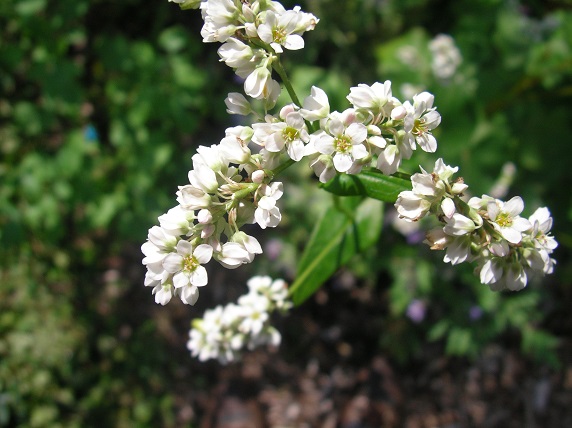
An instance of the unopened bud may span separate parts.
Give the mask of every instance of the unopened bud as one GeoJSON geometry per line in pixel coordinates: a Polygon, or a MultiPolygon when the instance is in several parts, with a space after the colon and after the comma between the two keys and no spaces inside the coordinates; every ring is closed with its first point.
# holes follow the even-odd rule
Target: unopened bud
{"type": "Polygon", "coordinates": [[[254,183],[256,183],[261,184],[265,178],[266,176],[265,172],[262,170],[256,170],[251,174],[251,178],[254,183]]]}

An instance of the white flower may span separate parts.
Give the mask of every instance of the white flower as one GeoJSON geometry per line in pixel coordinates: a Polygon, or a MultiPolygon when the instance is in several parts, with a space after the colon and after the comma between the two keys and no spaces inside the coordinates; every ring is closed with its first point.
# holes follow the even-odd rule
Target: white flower
{"type": "Polygon", "coordinates": [[[403,105],[407,110],[407,114],[404,120],[404,129],[406,133],[406,137],[413,150],[416,142],[425,152],[435,152],[437,148],[437,141],[431,133],[441,122],[441,115],[432,107],[434,99],[433,95],[427,92],[423,92],[413,97],[413,106],[407,100],[403,105]]]}
{"type": "Polygon", "coordinates": [[[155,297],[155,302],[164,306],[170,301],[173,295],[173,285],[171,279],[163,282],[156,285],[152,291],[152,293],[155,297]]]}
{"type": "Polygon", "coordinates": [[[283,53],[282,46],[290,50],[298,50],[304,48],[304,41],[301,35],[293,34],[298,28],[301,16],[294,11],[288,11],[278,16],[272,11],[266,12],[266,21],[262,24],[258,26],[257,31],[260,38],[264,42],[269,43],[276,53],[283,53]]]}
{"type": "Polygon", "coordinates": [[[184,209],[191,210],[196,210],[204,208],[208,208],[212,204],[211,196],[206,193],[202,190],[191,185],[184,186],[179,186],[179,189],[176,193],[177,197],[177,201],[184,209]]]}
{"type": "Polygon", "coordinates": [[[459,213],[456,213],[450,218],[445,217],[446,224],[443,229],[446,234],[454,236],[459,236],[467,234],[472,232],[477,229],[477,225],[472,220],[465,216],[459,213]]]}
{"type": "Polygon", "coordinates": [[[234,233],[230,240],[232,242],[240,244],[249,254],[248,261],[251,262],[254,258],[256,254],[262,254],[263,250],[260,244],[256,238],[245,233],[241,231],[234,233]]]}
{"type": "Polygon", "coordinates": [[[262,330],[269,317],[268,311],[270,303],[267,297],[257,293],[250,293],[239,297],[238,304],[241,310],[240,314],[242,319],[238,326],[238,329],[241,333],[246,334],[258,335],[262,330]]]}
{"type": "Polygon", "coordinates": [[[229,38],[217,51],[222,61],[223,61],[230,67],[234,69],[236,74],[245,80],[256,68],[260,66],[266,57],[266,53],[261,49],[252,49],[250,46],[239,40],[234,38],[229,38]]]}
{"type": "Polygon", "coordinates": [[[494,228],[501,234],[504,239],[513,244],[519,244],[522,238],[522,233],[532,227],[531,223],[526,219],[519,216],[525,206],[521,198],[517,196],[505,203],[499,200],[492,200],[488,202],[487,207],[488,216],[494,228]]]}
{"type": "Polygon", "coordinates": [[[238,23],[236,18],[240,15],[240,11],[233,0],[208,0],[202,8],[204,21],[204,24],[201,30],[201,34],[204,43],[218,41],[222,42],[226,40],[236,32],[238,23]]]}
{"type": "Polygon", "coordinates": [[[279,223],[281,219],[281,215],[276,203],[283,193],[283,186],[281,182],[275,182],[270,185],[263,184],[259,188],[257,192],[258,195],[262,195],[257,202],[257,207],[254,214],[256,221],[262,229],[269,227],[276,227],[279,223]]]}
{"type": "Polygon", "coordinates": [[[371,86],[364,84],[358,84],[358,86],[350,88],[350,94],[346,97],[356,109],[361,109],[370,110],[374,117],[381,113],[385,116],[389,115],[393,109],[394,103],[390,102],[392,99],[391,82],[387,80],[383,83],[376,82],[371,86]]]}
{"type": "Polygon", "coordinates": [[[291,303],[286,301],[287,297],[286,287],[283,280],[273,280],[269,277],[254,277],[248,281],[249,293],[239,297],[237,304],[231,303],[223,307],[221,306],[206,311],[203,318],[193,320],[187,345],[192,355],[203,361],[210,359],[217,359],[220,363],[225,364],[240,358],[244,348],[253,349],[258,346],[265,345],[278,345],[280,341],[280,333],[270,325],[270,314],[277,309],[284,311],[291,307],[291,303]]]}
{"type": "Polygon", "coordinates": [[[471,244],[472,242],[470,235],[451,237],[448,242],[446,249],[446,254],[443,260],[446,263],[450,263],[453,265],[459,264],[468,261],[472,260],[471,244]]]}
{"type": "Polygon", "coordinates": [[[316,86],[312,86],[310,96],[306,97],[303,103],[303,107],[300,111],[304,119],[305,119],[311,122],[326,118],[330,112],[330,107],[327,95],[323,90],[316,86]]]}
{"type": "Polygon", "coordinates": [[[550,229],[551,231],[553,221],[550,212],[547,208],[543,207],[537,209],[529,218],[529,222],[532,224],[533,228],[530,235],[535,239],[535,248],[543,249],[551,253],[558,245],[557,241],[553,237],[549,235],[550,229]]]}
{"type": "MultiPolygon", "coordinates": [[[[315,154],[310,162],[310,166],[313,170],[315,174],[319,179],[320,182],[325,183],[334,178],[336,174],[336,170],[334,166],[332,156],[320,154],[315,154]]],[[[312,141],[307,147],[311,145],[313,146],[312,141]]]]}
{"type": "Polygon", "coordinates": [[[190,242],[182,240],[177,243],[176,253],[171,253],[165,257],[163,263],[165,270],[173,275],[173,284],[176,289],[180,289],[180,296],[184,303],[193,305],[198,298],[198,288],[206,285],[208,281],[207,270],[201,265],[209,262],[213,253],[213,249],[211,246],[204,244],[199,245],[194,248],[190,242]]]}
{"type": "Polygon", "coordinates": [[[252,256],[242,243],[234,242],[226,242],[226,243],[215,248],[214,257],[221,265],[228,269],[234,269],[245,263],[250,263],[252,260],[252,256]]]}
{"type": "Polygon", "coordinates": [[[253,134],[253,128],[242,126],[237,126],[235,127],[225,129],[226,137],[222,139],[219,146],[221,154],[227,162],[238,164],[243,164],[249,162],[251,158],[251,152],[248,146],[248,144],[253,134]]]}
{"type": "Polygon", "coordinates": [[[395,205],[400,218],[403,218],[409,221],[417,221],[426,215],[429,211],[431,207],[431,202],[412,191],[402,191],[398,196],[395,205]]]}
{"type": "Polygon", "coordinates": [[[462,58],[459,50],[455,44],[454,40],[451,36],[444,34],[438,34],[429,44],[429,48],[433,56],[431,66],[434,74],[437,78],[445,80],[451,78],[455,73],[458,67],[462,63],[462,58]]]}
{"type": "Polygon", "coordinates": [[[190,232],[192,229],[193,222],[195,218],[194,211],[185,209],[180,205],[178,205],[168,210],[168,212],[158,217],[161,227],[168,233],[175,236],[184,235],[190,232]]]}
{"type": "Polygon", "coordinates": [[[275,87],[277,84],[279,90],[279,84],[271,78],[271,73],[267,66],[263,65],[258,67],[248,75],[244,83],[244,90],[246,94],[255,99],[266,99],[276,92],[275,87]]]}
{"type": "Polygon", "coordinates": [[[382,171],[386,175],[392,175],[399,169],[402,159],[409,159],[413,152],[412,148],[409,142],[405,137],[404,131],[399,131],[395,138],[395,144],[388,145],[379,153],[377,161],[377,168],[382,171]]]}
{"type": "Polygon", "coordinates": [[[252,112],[252,107],[246,98],[242,94],[235,92],[233,92],[228,94],[227,98],[225,99],[225,103],[227,107],[227,113],[232,114],[242,115],[246,116],[252,112]]]}
{"type": "Polygon", "coordinates": [[[340,118],[335,117],[328,123],[328,133],[320,134],[314,143],[316,148],[320,153],[328,155],[333,155],[333,162],[337,171],[342,172],[347,172],[353,166],[354,161],[365,158],[369,154],[364,144],[367,137],[367,129],[362,123],[352,123],[346,127],[340,118]]]}
{"type": "Polygon", "coordinates": [[[292,104],[281,108],[280,117],[285,121],[281,122],[275,122],[254,124],[255,133],[253,139],[254,142],[264,147],[267,151],[276,153],[281,152],[285,149],[291,159],[298,161],[304,157],[305,151],[305,145],[310,139],[304,120],[299,112],[295,111],[292,104]]]}

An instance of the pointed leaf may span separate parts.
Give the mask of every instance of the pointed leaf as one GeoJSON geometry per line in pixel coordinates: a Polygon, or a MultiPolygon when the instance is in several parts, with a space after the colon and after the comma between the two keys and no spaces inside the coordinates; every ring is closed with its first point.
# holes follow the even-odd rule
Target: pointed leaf
{"type": "Polygon", "coordinates": [[[387,176],[373,169],[364,170],[358,174],[338,174],[331,180],[319,186],[327,191],[340,196],[365,196],[386,202],[395,203],[400,192],[412,189],[410,180],[393,176],[387,176]]]}
{"type": "Polygon", "coordinates": [[[299,263],[297,279],[291,286],[291,291],[294,303],[299,305],[315,292],[338,268],[349,261],[351,257],[367,249],[377,241],[381,231],[383,215],[383,204],[377,200],[371,199],[361,200],[361,198],[343,198],[338,201],[339,203],[327,209],[316,225],[299,263]]]}

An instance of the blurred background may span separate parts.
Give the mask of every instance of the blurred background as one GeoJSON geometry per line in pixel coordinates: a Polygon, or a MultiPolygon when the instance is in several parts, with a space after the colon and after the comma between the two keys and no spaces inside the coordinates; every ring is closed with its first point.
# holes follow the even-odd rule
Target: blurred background
{"type": "Polygon", "coordinates": [[[424,89],[433,92],[443,121],[435,133],[440,144],[436,155],[417,153],[404,169],[414,173],[420,164],[429,170],[438,156],[457,166],[476,197],[485,192],[506,199],[523,195],[527,217],[539,206],[548,206],[554,218],[553,233],[560,244],[554,255],[558,262],[554,274],[533,282],[520,293],[493,293],[474,278],[471,266],[450,267],[422,244],[423,224],[413,229],[396,222],[392,207],[386,207],[384,228],[377,246],[354,260],[289,317],[275,320],[284,340],[279,350],[257,351],[229,367],[194,361],[185,348],[190,320],[214,305],[230,301],[245,291],[245,279],[256,273],[293,280],[296,261],[329,194],[319,190],[309,168],[302,164],[286,172],[281,226],[258,236],[266,251],[254,264],[232,272],[210,265],[210,280],[195,308],[174,301],[161,308],[144,286],[140,247],[158,216],[174,206],[176,186],[185,184],[195,147],[218,143],[227,127],[239,122],[225,113],[225,94],[243,89],[231,70],[218,62],[217,45],[200,42],[201,15],[164,1],[121,0],[22,0],[0,2],[0,427],[410,427],[572,427],[572,263],[572,183],[570,146],[572,133],[572,2],[568,0],[331,0],[283,1],[288,9],[298,4],[321,19],[315,31],[305,34],[306,49],[284,54],[284,62],[302,99],[313,83],[328,91],[333,109],[345,109],[350,86],[391,79],[394,95],[403,100],[424,89]]]}

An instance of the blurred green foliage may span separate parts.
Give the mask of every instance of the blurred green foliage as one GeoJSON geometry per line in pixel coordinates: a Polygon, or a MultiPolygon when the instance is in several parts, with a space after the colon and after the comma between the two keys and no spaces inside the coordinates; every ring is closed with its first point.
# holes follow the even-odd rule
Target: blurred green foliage
{"type": "MultiPolygon", "coordinates": [[[[105,426],[182,426],[194,417],[184,416],[181,387],[203,390],[207,382],[183,369],[188,363],[183,341],[167,338],[173,326],[163,328],[148,292],[143,289],[138,248],[157,216],[173,206],[176,186],[184,183],[195,145],[216,143],[228,124],[223,101],[227,92],[241,87],[217,60],[216,46],[200,43],[200,14],[163,2],[91,0],[21,0],[0,2],[0,368],[0,426],[42,427],[105,426]]],[[[518,166],[510,194],[524,196],[528,215],[539,205],[548,205],[555,219],[554,233],[560,243],[555,274],[515,295],[493,293],[476,281],[469,269],[448,266],[423,246],[412,246],[386,226],[378,245],[350,265],[365,286],[382,288],[388,311],[381,311],[380,347],[402,362],[419,357],[426,339],[440,341],[449,355],[474,356],[489,342],[516,337],[524,353],[540,362],[558,366],[558,342],[572,332],[568,306],[571,294],[572,200],[568,148],[572,127],[572,10],[568,1],[456,0],[308,0],[300,5],[322,19],[315,31],[307,34],[305,50],[284,55],[296,87],[303,97],[313,83],[329,92],[333,108],[344,109],[350,85],[390,79],[398,97],[405,83],[434,92],[443,120],[438,132],[438,156],[459,168],[475,195],[490,191],[507,160],[518,166]],[[444,83],[431,75],[429,40],[438,33],[452,34],[464,59],[453,79],[444,83]],[[422,319],[415,321],[408,312],[413,301],[425,308],[422,319]],[[401,60],[404,47],[416,55],[415,67],[401,60]]],[[[294,168],[284,197],[284,229],[272,233],[284,243],[284,261],[260,263],[260,267],[285,275],[294,270],[297,250],[304,245],[327,194],[294,168]]],[[[436,157],[418,154],[406,167],[411,171],[432,165],[436,157]]],[[[191,316],[182,311],[183,326],[191,316]]]]}

